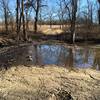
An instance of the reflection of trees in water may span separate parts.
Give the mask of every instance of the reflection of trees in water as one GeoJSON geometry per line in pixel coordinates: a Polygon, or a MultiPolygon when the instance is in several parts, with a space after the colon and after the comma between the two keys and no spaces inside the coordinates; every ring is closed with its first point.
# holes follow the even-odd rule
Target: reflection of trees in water
{"type": "Polygon", "coordinates": [[[93,66],[94,54],[94,50],[87,47],[83,48],[81,48],[80,50],[80,48],[76,50],[75,55],[75,59],[74,57],[75,61],[76,66],[85,67],[89,67],[93,66]]]}
{"type": "Polygon", "coordinates": [[[80,63],[78,62],[82,63],[83,55],[83,50],[81,49],[76,49],[75,56],[74,55],[75,63],[80,63]]]}
{"type": "Polygon", "coordinates": [[[94,64],[93,68],[97,68],[95,69],[100,70],[100,49],[95,49],[95,55],[94,64]]]}
{"type": "Polygon", "coordinates": [[[73,47],[71,48],[69,48],[69,54],[66,60],[65,66],[67,67],[71,67],[69,68],[73,67],[74,63],[74,58],[75,48],[73,47]]]}
{"type": "Polygon", "coordinates": [[[71,50],[70,48],[69,55],[69,67],[73,67],[74,60],[73,57],[74,48],[72,48],[71,50]]]}
{"type": "Polygon", "coordinates": [[[40,51],[43,59],[45,60],[45,59],[49,61],[50,61],[52,62],[48,62],[46,63],[51,63],[54,64],[52,63],[59,65],[59,64],[63,64],[65,59],[66,54],[66,50],[63,46],[55,45],[48,45],[50,46],[43,45],[45,46],[41,46],[41,51],[40,51]]]}
{"type": "Polygon", "coordinates": [[[74,58],[76,63],[82,64],[83,63],[87,63],[88,61],[88,50],[86,49],[79,49],[81,48],[75,50],[75,55],[74,53],[75,57],[74,58]]]}
{"type": "Polygon", "coordinates": [[[38,64],[43,65],[45,65],[43,63],[43,59],[41,51],[42,51],[41,45],[40,44],[37,48],[38,52],[38,64]]]}
{"type": "Polygon", "coordinates": [[[38,62],[38,52],[37,45],[34,45],[35,51],[35,63],[37,66],[38,62]]]}
{"type": "Polygon", "coordinates": [[[93,50],[89,49],[91,48],[85,47],[86,48],[82,49],[82,55],[81,56],[83,60],[83,63],[87,63],[88,64],[89,63],[89,59],[90,59],[92,55],[93,57],[93,50]]]}
{"type": "Polygon", "coordinates": [[[33,54],[34,64],[46,64],[50,63],[48,64],[55,64],[63,66],[68,66],[73,67],[73,60],[74,62],[73,57],[73,53],[75,53],[75,49],[74,48],[68,49],[62,46],[57,45],[53,46],[55,45],[39,45],[41,46],[37,45],[34,45],[34,49],[33,54]],[[45,60],[47,60],[47,62],[45,63],[45,60]]]}
{"type": "Polygon", "coordinates": [[[58,65],[65,66],[66,61],[66,57],[67,59],[69,52],[68,54],[68,49],[63,47],[63,45],[60,49],[59,47],[60,50],[58,56],[58,62],[57,60],[58,64],[58,65]]]}
{"type": "MultiPolygon", "coordinates": [[[[37,48],[38,53],[37,51],[38,55],[38,63],[41,64],[46,64],[44,62],[48,59],[50,59],[51,57],[51,60],[53,56],[57,54],[54,53],[58,53],[55,51],[58,51],[54,49],[57,49],[53,47],[55,46],[42,45],[41,45],[37,47],[38,49],[37,48]]],[[[37,59],[36,56],[35,58],[37,59]]]]}
{"type": "Polygon", "coordinates": [[[40,46],[38,45],[32,45],[31,47],[30,45],[29,51],[29,55],[30,55],[32,59],[32,63],[36,65],[40,64],[41,62],[41,57],[39,52],[40,48],[40,46]]]}
{"type": "Polygon", "coordinates": [[[83,54],[84,52],[83,57],[83,61],[84,63],[88,63],[89,51],[89,49],[87,47],[85,48],[83,54]]]}
{"type": "Polygon", "coordinates": [[[34,52],[35,63],[40,64],[51,64],[64,65],[65,63],[66,58],[68,54],[67,49],[62,46],[56,45],[41,45],[39,46],[34,46],[34,50],[35,54],[34,52]]]}
{"type": "MultiPolygon", "coordinates": [[[[40,45],[34,45],[35,51],[35,57],[34,55],[35,61],[35,65],[43,65],[43,58],[42,53],[43,55],[42,46],[40,45]]],[[[46,52],[46,51],[45,50],[45,52],[46,52]]]]}
{"type": "Polygon", "coordinates": [[[66,66],[71,67],[88,67],[93,66],[93,62],[94,64],[94,66],[100,66],[100,58],[99,54],[100,56],[99,49],[98,51],[96,50],[94,55],[94,50],[89,48],[80,48],[82,49],[72,46],[74,47],[68,48],[66,48],[60,45],[34,45],[31,54],[32,52],[33,63],[36,64],[42,65],[47,64],[54,64],[63,66],[68,67],[66,66]],[[94,60],[94,56],[95,54],[95,58],[94,60]]]}

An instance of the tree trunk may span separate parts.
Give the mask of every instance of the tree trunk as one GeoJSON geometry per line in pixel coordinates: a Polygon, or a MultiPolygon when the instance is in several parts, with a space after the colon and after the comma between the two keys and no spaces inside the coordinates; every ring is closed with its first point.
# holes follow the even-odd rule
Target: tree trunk
{"type": "Polygon", "coordinates": [[[74,19],[72,19],[71,24],[71,42],[74,43],[75,41],[75,23],[74,19]]]}
{"type": "Polygon", "coordinates": [[[71,40],[73,44],[75,41],[75,27],[76,19],[77,7],[77,0],[72,0],[72,12],[71,25],[71,40]]]}
{"type": "Polygon", "coordinates": [[[39,61],[38,55],[38,51],[36,43],[34,46],[35,50],[35,65],[38,65],[38,59],[39,61]]]}
{"type": "Polygon", "coordinates": [[[37,32],[37,24],[38,20],[39,8],[40,7],[39,2],[41,1],[37,0],[36,4],[37,2],[36,6],[37,5],[36,9],[36,13],[34,25],[34,31],[37,32]]]}
{"type": "Polygon", "coordinates": [[[98,16],[99,24],[100,26],[100,8],[98,11],[98,16]]]}
{"type": "Polygon", "coordinates": [[[17,0],[16,4],[17,2],[16,14],[16,29],[18,41],[19,39],[19,0],[17,0]]]}
{"type": "Polygon", "coordinates": [[[7,15],[7,11],[5,7],[5,25],[6,33],[8,33],[8,22],[7,15]]]}
{"type": "Polygon", "coordinates": [[[36,16],[35,18],[34,27],[34,31],[37,32],[37,22],[38,20],[36,16]]]}
{"type": "Polygon", "coordinates": [[[50,19],[50,29],[52,29],[52,19],[50,19]]]}
{"type": "Polygon", "coordinates": [[[27,35],[25,29],[25,23],[24,10],[24,0],[22,0],[22,15],[23,27],[23,34],[24,36],[23,37],[26,42],[27,39],[27,35]]]}
{"type": "Polygon", "coordinates": [[[100,24],[100,0],[98,0],[99,6],[98,12],[98,16],[99,26],[100,24]]]}
{"type": "Polygon", "coordinates": [[[29,29],[29,25],[27,24],[29,24],[28,15],[28,11],[26,11],[26,28],[27,32],[29,29]]]}
{"type": "Polygon", "coordinates": [[[4,16],[4,20],[6,35],[8,32],[8,6],[5,1],[6,0],[2,0],[1,2],[3,6],[4,16]]]}

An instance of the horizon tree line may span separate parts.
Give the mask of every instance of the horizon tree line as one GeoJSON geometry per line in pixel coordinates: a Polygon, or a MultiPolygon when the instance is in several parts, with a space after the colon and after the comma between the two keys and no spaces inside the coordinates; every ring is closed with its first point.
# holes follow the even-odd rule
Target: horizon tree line
{"type": "MultiPolygon", "coordinates": [[[[42,18],[42,13],[44,13],[44,17],[48,16],[47,18],[50,25],[51,25],[50,28],[52,28],[53,19],[54,20],[56,20],[58,17],[58,20],[61,26],[63,26],[59,28],[63,28],[64,23],[65,25],[65,20],[67,25],[67,22],[70,23],[71,40],[73,43],[75,40],[75,35],[76,35],[75,31],[76,27],[76,22],[79,20],[78,15],[79,12],[80,22],[82,17],[79,11],[79,6],[80,8],[79,2],[81,2],[81,0],[57,0],[57,8],[56,13],[51,10],[48,14],[43,10],[49,8],[49,5],[47,5],[46,0],[16,0],[16,6],[15,10],[16,14],[17,15],[13,14],[13,13],[9,6],[9,1],[11,0],[0,0],[0,4],[3,12],[5,28],[6,33],[8,33],[9,28],[9,24],[12,18],[12,20],[14,20],[16,19],[16,31],[18,40],[20,40],[21,36],[20,37],[21,33],[20,34],[21,30],[23,34],[23,38],[26,42],[27,38],[27,34],[28,26],[30,18],[34,19],[34,32],[37,33],[38,29],[38,27],[37,27],[40,22],[44,22],[45,24],[45,20],[40,20],[40,15],[42,18]],[[53,16],[53,14],[55,15],[57,16],[53,16]],[[16,15],[16,18],[15,17],[16,15]]],[[[94,7],[93,9],[94,3],[91,1],[87,0],[87,8],[88,12],[85,12],[85,9],[83,9],[82,14],[88,17],[86,17],[89,22],[89,26],[91,24],[93,24],[93,15],[94,7]]],[[[98,16],[98,22],[100,25],[100,6],[99,9],[97,6],[98,10],[97,12],[98,16]]],[[[100,0],[95,0],[99,3],[99,7],[100,5],[100,0]]],[[[12,23],[12,28],[14,26],[12,23]]],[[[13,23],[14,21],[11,22],[13,23]]]]}

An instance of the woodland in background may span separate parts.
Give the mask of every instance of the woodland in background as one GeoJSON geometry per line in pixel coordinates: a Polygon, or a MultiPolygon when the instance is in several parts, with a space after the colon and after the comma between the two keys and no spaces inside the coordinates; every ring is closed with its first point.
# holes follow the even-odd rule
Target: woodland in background
{"type": "Polygon", "coordinates": [[[75,39],[77,35],[78,34],[84,38],[86,38],[86,40],[89,36],[92,40],[95,36],[98,39],[100,39],[100,0],[96,0],[94,3],[92,0],[86,0],[86,5],[82,6],[82,0],[56,0],[56,3],[55,8],[50,6],[47,2],[49,0],[16,0],[15,8],[12,10],[10,6],[10,0],[0,0],[0,4],[1,8],[0,10],[2,13],[1,12],[0,29],[1,33],[3,33],[9,35],[13,33],[14,34],[16,34],[15,38],[16,37],[18,41],[21,40],[27,41],[29,38],[30,32],[32,37],[33,34],[37,35],[35,34],[43,33],[43,30],[50,29],[59,29],[63,30],[63,33],[67,34],[71,34],[70,35],[69,39],[67,35],[66,34],[66,39],[67,37],[73,44],[75,41],[75,39]]]}

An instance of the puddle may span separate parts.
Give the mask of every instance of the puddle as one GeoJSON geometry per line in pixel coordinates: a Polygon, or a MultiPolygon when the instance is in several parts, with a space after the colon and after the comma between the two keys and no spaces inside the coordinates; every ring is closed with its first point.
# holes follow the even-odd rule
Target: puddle
{"type": "Polygon", "coordinates": [[[0,66],[17,65],[35,64],[38,65],[56,65],[66,67],[70,67],[87,68],[93,68],[99,70],[100,70],[100,48],[91,48],[87,46],[88,47],[73,47],[71,46],[65,47],[61,45],[49,45],[44,44],[40,45],[31,45],[19,47],[17,49],[15,48],[16,49],[10,48],[12,49],[5,52],[2,54],[0,54],[0,66]]]}

